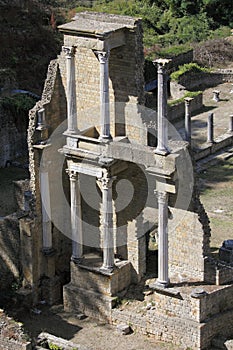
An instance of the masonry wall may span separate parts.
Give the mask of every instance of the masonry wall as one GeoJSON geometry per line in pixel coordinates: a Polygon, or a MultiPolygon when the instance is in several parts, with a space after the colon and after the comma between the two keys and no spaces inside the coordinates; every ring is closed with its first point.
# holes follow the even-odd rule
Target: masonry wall
{"type": "Polygon", "coordinates": [[[194,90],[201,89],[218,85],[225,82],[229,82],[233,81],[233,75],[232,70],[221,70],[211,73],[190,73],[182,75],[179,79],[179,83],[186,87],[186,89],[190,90],[194,90]]]}
{"type": "Polygon", "coordinates": [[[21,237],[22,247],[21,251],[22,261],[27,261],[23,265],[23,273],[24,275],[23,286],[30,285],[34,293],[34,301],[44,295],[47,302],[50,303],[57,302],[61,294],[61,284],[69,282],[69,263],[71,252],[71,243],[69,238],[65,235],[69,233],[64,228],[69,218],[67,214],[69,208],[69,204],[61,202],[61,198],[65,199],[65,194],[66,180],[63,184],[64,159],[58,151],[64,144],[65,140],[62,134],[66,129],[66,99],[57,60],[52,60],[49,66],[41,101],[38,102],[29,114],[28,144],[29,152],[30,188],[32,195],[28,216],[21,220],[21,237]],[[49,182],[51,198],[51,226],[54,254],[47,258],[42,252],[42,217],[40,191],[40,167],[43,162],[49,175],[49,182]],[[37,129],[37,112],[42,106],[45,110],[45,114],[47,129],[42,132],[37,129]],[[50,142],[46,143],[49,137],[50,142]]]}
{"type": "Polygon", "coordinates": [[[198,301],[190,298],[184,300],[166,296],[159,294],[157,297],[157,303],[154,299],[154,295],[152,296],[151,301],[152,306],[147,310],[141,307],[137,307],[137,312],[126,310],[112,309],[112,320],[113,324],[123,323],[130,324],[134,331],[148,335],[149,334],[155,337],[156,340],[170,342],[185,349],[189,347],[192,349],[200,349],[200,338],[199,325],[195,318],[195,313],[198,313],[198,301]]]}
{"type": "MultiPolygon", "coordinates": [[[[145,142],[146,138],[146,130],[143,124],[141,114],[136,103],[144,104],[144,87],[143,67],[144,59],[142,43],[141,44],[142,32],[141,25],[137,25],[134,31],[125,29],[126,44],[111,50],[109,61],[109,81],[110,103],[111,125],[111,132],[112,136],[117,136],[128,135],[130,139],[135,139],[139,142],[145,142]]],[[[76,89],[77,109],[78,128],[82,130],[94,125],[100,132],[100,64],[92,49],[95,43],[92,39],[86,39],[75,36],[64,35],[64,46],[76,46],[75,63],[76,89]]],[[[59,65],[61,70],[63,85],[66,90],[66,59],[65,55],[62,51],[59,57],[59,65]]]]}
{"type": "Polygon", "coordinates": [[[112,309],[112,321],[114,324],[123,323],[130,323],[133,329],[142,333],[154,335],[157,340],[159,340],[171,342],[185,349],[189,348],[194,349],[205,349],[210,346],[213,338],[217,336],[232,336],[233,332],[233,326],[232,317],[233,313],[232,304],[232,286],[228,286],[216,287],[215,285],[202,288],[207,291],[205,295],[199,298],[192,297],[192,292],[199,288],[194,285],[187,286],[183,285],[183,287],[176,286],[167,293],[154,293],[146,297],[144,303],[139,304],[136,311],[129,308],[121,309],[112,309]],[[151,306],[145,307],[145,304],[151,306]]]}
{"type": "Polygon", "coordinates": [[[18,283],[21,274],[20,253],[20,237],[18,219],[16,215],[10,215],[0,219],[0,277],[1,281],[0,288],[2,290],[7,290],[11,289],[13,281],[14,282],[18,283]]]}
{"type": "Polygon", "coordinates": [[[27,123],[26,119],[17,120],[15,115],[8,110],[3,108],[0,104],[0,147],[1,151],[0,160],[0,167],[5,167],[8,160],[9,161],[13,161],[18,158],[23,156],[27,156],[27,141],[26,143],[27,135],[27,123]]]}
{"type": "Polygon", "coordinates": [[[172,217],[169,221],[169,270],[171,274],[179,275],[179,274],[186,278],[192,278],[200,281],[204,279],[204,235],[202,226],[199,220],[198,214],[180,209],[170,208],[172,217]]]}

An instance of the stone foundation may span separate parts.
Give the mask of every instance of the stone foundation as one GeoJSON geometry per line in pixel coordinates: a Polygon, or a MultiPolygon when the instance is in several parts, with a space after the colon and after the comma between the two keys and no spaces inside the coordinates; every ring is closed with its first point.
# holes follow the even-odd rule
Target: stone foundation
{"type": "Polygon", "coordinates": [[[125,291],[131,282],[130,275],[131,277],[131,263],[124,261],[122,262],[116,263],[116,267],[112,273],[105,273],[98,267],[79,266],[72,262],[71,263],[71,282],[67,285],[65,285],[63,290],[64,304],[64,310],[72,312],[81,312],[88,316],[95,317],[110,321],[111,317],[111,311],[116,301],[116,296],[121,292],[125,291]]]}
{"type": "Polygon", "coordinates": [[[197,286],[193,285],[180,287],[170,288],[164,291],[156,292],[146,297],[144,302],[133,309],[112,309],[112,324],[126,323],[130,324],[133,330],[146,334],[154,335],[157,340],[171,342],[185,349],[189,348],[197,350],[204,349],[210,346],[213,338],[218,334],[222,336],[233,336],[233,321],[232,296],[233,286],[224,286],[220,287],[208,285],[197,286]],[[150,306],[145,308],[145,302],[150,306]]]}

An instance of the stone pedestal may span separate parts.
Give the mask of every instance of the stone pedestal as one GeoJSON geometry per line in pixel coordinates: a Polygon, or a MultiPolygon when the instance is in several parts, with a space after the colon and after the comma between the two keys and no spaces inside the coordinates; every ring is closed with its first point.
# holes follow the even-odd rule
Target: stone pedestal
{"type": "Polygon", "coordinates": [[[71,263],[71,282],[63,287],[64,307],[65,311],[80,312],[88,316],[109,321],[111,320],[111,311],[115,304],[116,296],[121,292],[127,289],[131,282],[130,275],[131,277],[131,264],[127,261],[123,261],[116,264],[114,271],[110,273],[103,273],[100,268],[78,265],[72,262],[71,263]]]}

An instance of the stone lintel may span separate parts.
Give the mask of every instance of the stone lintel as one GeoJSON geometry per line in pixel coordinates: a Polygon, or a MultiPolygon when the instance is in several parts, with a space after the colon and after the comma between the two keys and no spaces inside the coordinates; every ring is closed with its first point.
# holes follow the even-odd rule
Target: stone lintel
{"type": "Polygon", "coordinates": [[[103,169],[100,167],[89,164],[83,163],[84,162],[77,163],[71,162],[73,161],[68,160],[68,166],[69,170],[74,171],[74,172],[83,174],[96,177],[99,178],[101,178],[103,174],[103,169]]]}
{"type": "Polygon", "coordinates": [[[68,157],[73,157],[78,159],[82,159],[84,158],[91,161],[98,161],[98,160],[101,155],[101,153],[100,152],[96,153],[98,152],[89,151],[84,149],[78,149],[80,148],[75,149],[67,146],[65,146],[61,149],[58,151],[68,157]]]}

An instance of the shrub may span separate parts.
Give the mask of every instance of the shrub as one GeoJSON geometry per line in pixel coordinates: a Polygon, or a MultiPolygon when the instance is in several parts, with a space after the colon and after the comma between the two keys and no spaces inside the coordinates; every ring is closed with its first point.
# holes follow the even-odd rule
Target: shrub
{"type": "Polygon", "coordinates": [[[180,77],[184,74],[188,72],[191,73],[191,72],[196,73],[204,72],[205,73],[210,72],[210,69],[202,67],[201,67],[196,63],[190,63],[179,66],[179,70],[178,70],[174,72],[170,75],[172,81],[173,80],[178,81],[180,77]]]}

